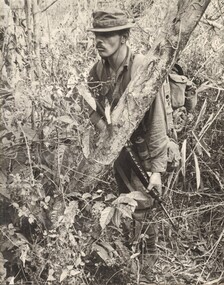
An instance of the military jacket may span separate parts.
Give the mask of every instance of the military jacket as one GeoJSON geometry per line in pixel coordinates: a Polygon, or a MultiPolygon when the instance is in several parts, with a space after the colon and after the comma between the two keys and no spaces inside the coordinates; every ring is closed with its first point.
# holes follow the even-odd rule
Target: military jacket
{"type": "MultiPolygon", "coordinates": [[[[127,54],[116,75],[111,75],[110,68],[108,61],[103,59],[96,62],[90,71],[89,76],[88,83],[90,90],[97,102],[97,111],[92,111],[90,117],[93,123],[96,123],[99,118],[105,119],[105,114],[104,114],[106,102],[109,102],[112,111],[115,107],[130,81],[134,76],[138,68],[143,62],[145,57],[141,54],[134,55],[128,47],[127,54]]],[[[148,149],[149,156],[144,162],[147,171],[156,172],[163,172],[166,170],[167,162],[167,147],[168,141],[167,134],[166,117],[164,105],[165,103],[161,91],[156,96],[149,110],[146,114],[142,122],[132,136],[131,140],[134,144],[137,137],[141,136],[146,142],[148,149]]]]}

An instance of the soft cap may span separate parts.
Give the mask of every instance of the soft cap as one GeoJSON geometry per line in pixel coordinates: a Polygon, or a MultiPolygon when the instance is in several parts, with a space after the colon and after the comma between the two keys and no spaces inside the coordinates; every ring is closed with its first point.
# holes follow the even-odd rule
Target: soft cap
{"type": "Polygon", "coordinates": [[[108,8],[108,9],[96,11],[92,13],[93,21],[93,27],[88,29],[88,31],[97,32],[108,32],[121,30],[126,29],[128,29],[134,26],[127,17],[127,15],[121,10],[117,8],[108,8]]]}

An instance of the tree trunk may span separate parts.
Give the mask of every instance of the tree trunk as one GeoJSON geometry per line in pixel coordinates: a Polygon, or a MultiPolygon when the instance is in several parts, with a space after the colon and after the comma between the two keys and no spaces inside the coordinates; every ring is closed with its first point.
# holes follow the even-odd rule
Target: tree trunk
{"type": "Polygon", "coordinates": [[[34,47],[35,57],[34,61],[38,78],[40,81],[42,72],[41,68],[40,49],[40,33],[39,29],[40,23],[39,14],[40,16],[40,10],[38,5],[37,0],[33,0],[32,3],[33,24],[33,33],[34,47]]]}
{"type": "Polygon", "coordinates": [[[30,70],[30,78],[33,82],[35,78],[34,73],[33,53],[33,48],[32,31],[32,22],[31,7],[32,5],[31,0],[25,0],[25,9],[26,17],[27,35],[27,43],[29,56],[30,70]]]}
{"type": "Polygon", "coordinates": [[[154,99],[166,77],[179,55],[186,45],[192,32],[198,23],[201,17],[209,4],[210,0],[176,0],[170,3],[170,10],[163,24],[162,30],[160,34],[146,57],[145,61],[136,74],[135,78],[131,81],[118,103],[112,114],[112,133],[110,136],[107,132],[101,133],[98,144],[90,158],[83,160],[79,167],[78,171],[83,174],[79,177],[79,181],[72,184],[71,189],[81,189],[86,190],[88,186],[92,186],[105,174],[109,167],[114,161],[118,157],[119,153],[123,147],[130,138],[132,133],[136,129],[143,118],[145,113],[150,107],[154,99]]]}

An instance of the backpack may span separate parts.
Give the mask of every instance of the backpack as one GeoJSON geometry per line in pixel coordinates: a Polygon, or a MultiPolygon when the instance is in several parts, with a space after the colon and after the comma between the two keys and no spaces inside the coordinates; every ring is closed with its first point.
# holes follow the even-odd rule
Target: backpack
{"type": "Polygon", "coordinates": [[[188,113],[193,111],[197,103],[197,98],[194,85],[188,79],[183,73],[182,68],[177,64],[175,64],[171,72],[168,76],[163,85],[163,90],[165,102],[165,106],[167,123],[167,128],[168,134],[172,128],[177,133],[182,131],[186,123],[187,115],[188,113]]]}
{"type": "Polygon", "coordinates": [[[178,140],[178,135],[184,128],[187,122],[187,117],[188,113],[192,112],[196,106],[197,102],[197,98],[196,89],[192,82],[188,80],[187,76],[184,76],[182,68],[177,64],[175,64],[171,72],[166,79],[162,87],[164,96],[164,105],[166,117],[167,127],[167,135],[169,139],[168,146],[168,171],[171,171],[177,168],[179,165],[181,157],[179,149],[178,140]]]}

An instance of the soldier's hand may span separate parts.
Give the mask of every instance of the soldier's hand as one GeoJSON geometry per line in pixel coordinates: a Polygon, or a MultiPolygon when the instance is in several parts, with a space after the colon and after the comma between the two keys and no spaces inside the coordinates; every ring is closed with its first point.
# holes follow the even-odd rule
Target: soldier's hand
{"type": "Polygon", "coordinates": [[[162,187],[161,174],[159,173],[149,173],[152,174],[148,177],[150,177],[149,184],[147,188],[149,191],[154,187],[158,190],[160,197],[162,194],[162,187]]]}

